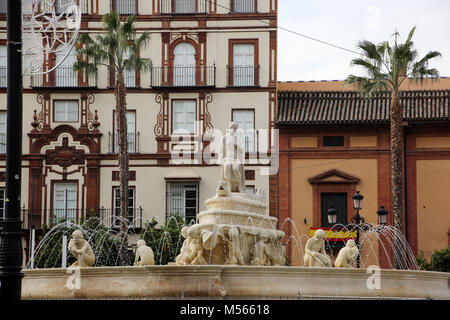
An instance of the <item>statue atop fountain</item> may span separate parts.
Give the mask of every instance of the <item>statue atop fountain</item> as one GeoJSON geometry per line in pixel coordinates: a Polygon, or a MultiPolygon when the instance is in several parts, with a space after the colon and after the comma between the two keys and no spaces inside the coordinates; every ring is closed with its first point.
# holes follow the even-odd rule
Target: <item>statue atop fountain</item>
{"type": "Polygon", "coordinates": [[[282,243],[285,233],[276,229],[277,223],[277,218],[271,217],[267,214],[267,206],[265,202],[265,193],[259,189],[255,196],[245,192],[245,149],[242,138],[238,134],[236,124],[232,122],[222,140],[220,163],[221,167],[221,178],[215,196],[205,201],[206,210],[198,214],[198,223],[183,230],[184,242],[180,254],[177,258],[175,263],[179,265],[209,264],[248,265],[257,265],[274,266],[284,265],[286,261],[285,247],[282,243]]]}
{"type": "Polygon", "coordinates": [[[234,192],[245,193],[245,172],[244,168],[245,164],[245,150],[242,146],[236,133],[238,128],[234,122],[231,122],[227,130],[227,134],[223,137],[222,146],[222,181],[226,182],[228,192],[234,192]]]}
{"type": "Polygon", "coordinates": [[[72,267],[90,267],[94,265],[95,261],[95,257],[92,249],[89,243],[83,238],[83,234],[80,230],[76,230],[72,233],[72,237],[68,244],[68,248],[71,253],[77,260],[76,262],[72,264],[72,267]]]}
{"type": "Polygon", "coordinates": [[[325,233],[321,228],[315,231],[313,238],[312,236],[306,243],[304,259],[304,267],[332,267],[332,262],[330,258],[326,253],[325,248],[325,233]]]}
{"type": "Polygon", "coordinates": [[[351,240],[348,240],[344,248],[342,248],[339,252],[335,262],[335,267],[340,268],[352,268],[354,263],[356,260],[359,254],[359,250],[354,240],[350,239],[351,240]]]}
{"type": "Polygon", "coordinates": [[[134,266],[141,266],[154,265],[155,263],[153,250],[149,247],[147,246],[145,240],[142,239],[137,242],[137,248],[135,258],[134,266]]]}

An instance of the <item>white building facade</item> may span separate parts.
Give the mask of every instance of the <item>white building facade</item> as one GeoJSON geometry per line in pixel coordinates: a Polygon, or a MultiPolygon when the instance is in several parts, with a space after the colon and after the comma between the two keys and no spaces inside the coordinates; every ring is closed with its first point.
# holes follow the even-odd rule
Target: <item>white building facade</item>
{"type": "MultiPolygon", "coordinates": [[[[263,188],[269,193],[271,178],[267,173],[272,161],[268,152],[275,139],[270,132],[275,120],[277,53],[277,0],[79,0],[82,13],[81,33],[95,34],[102,31],[102,16],[114,9],[124,16],[135,14],[137,33],[148,31],[152,36],[147,48],[141,50],[140,55],[153,61],[149,72],[128,71],[126,75],[127,94],[130,185],[129,214],[135,232],[143,227],[144,222],[154,217],[163,223],[169,215],[178,215],[190,220],[205,208],[203,202],[215,193],[220,177],[220,168],[217,164],[218,153],[211,137],[224,132],[231,121],[236,122],[245,141],[248,160],[246,171],[248,193],[263,188]],[[180,149],[184,151],[180,160],[180,149]]],[[[100,68],[96,77],[72,70],[71,65],[78,58],[72,51],[61,65],[48,74],[24,78],[23,162],[22,187],[24,230],[29,230],[31,224],[39,230],[61,218],[76,220],[94,215],[100,216],[109,227],[114,227],[114,216],[119,215],[117,145],[115,131],[115,112],[114,80],[106,68],[100,68]]],[[[6,113],[6,16],[3,12],[0,16],[0,171],[5,171],[6,113]]],[[[47,70],[61,59],[60,55],[46,56],[43,68],[47,70]]],[[[4,175],[0,173],[0,197],[4,196],[4,175]]]]}

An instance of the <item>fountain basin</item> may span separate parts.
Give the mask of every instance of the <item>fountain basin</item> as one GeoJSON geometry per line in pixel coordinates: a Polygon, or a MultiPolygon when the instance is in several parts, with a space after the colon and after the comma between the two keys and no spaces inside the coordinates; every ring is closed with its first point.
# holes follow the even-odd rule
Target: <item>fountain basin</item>
{"type": "Polygon", "coordinates": [[[228,224],[244,226],[251,227],[260,227],[269,229],[276,230],[276,226],[278,219],[273,217],[258,214],[235,210],[223,209],[216,209],[214,210],[206,210],[199,213],[198,216],[199,224],[228,224]]]}
{"type": "Polygon", "coordinates": [[[119,297],[136,298],[181,297],[182,293],[186,298],[247,299],[259,299],[281,297],[297,297],[298,291],[304,296],[329,296],[366,297],[417,298],[450,299],[450,273],[403,270],[380,270],[380,289],[370,289],[367,284],[372,273],[364,269],[315,268],[295,267],[227,266],[216,265],[189,266],[168,265],[164,266],[130,267],[106,267],[84,268],[80,269],[80,289],[69,289],[68,285],[73,274],[66,269],[44,269],[24,270],[25,277],[22,282],[22,298],[47,299],[74,298],[115,298],[119,297]]]}
{"type": "Polygon", "coordinates": [[[232,193],[232,196],[226,197],[215,196],[205,201],[205,206],[210,210],[220,209],[227,210],[235,210],[243,212],[259,214],[264,216],[267,210],[267,206],[265,203],[258,200],[247,194],[236,193],[232,193]]]}

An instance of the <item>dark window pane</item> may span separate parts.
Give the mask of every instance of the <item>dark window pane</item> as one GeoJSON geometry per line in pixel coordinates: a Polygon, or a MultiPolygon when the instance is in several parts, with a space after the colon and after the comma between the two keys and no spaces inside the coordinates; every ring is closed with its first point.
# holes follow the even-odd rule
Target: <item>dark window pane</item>
{"type": "Polygon", "coordinates": [[[344,137],[342,136],[324,136],[323,139],[323,146],[325,147],[329,147],[344,146],[344,137]]]}

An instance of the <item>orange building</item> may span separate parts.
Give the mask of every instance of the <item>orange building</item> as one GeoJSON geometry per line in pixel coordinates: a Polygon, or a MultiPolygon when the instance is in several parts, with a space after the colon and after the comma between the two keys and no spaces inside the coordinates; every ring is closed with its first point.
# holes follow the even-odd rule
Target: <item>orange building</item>
{"type": "MultiPolygon", "coordinates": [[[[327,211],[332,203],[338,212],[338,222],[349,223],[355,214],[352,197],[358,190],[364,197],[361,214],[369,224],[378,224],[377,211],[382,205],[389,211],[388,224],[393,225],[391,210],[391,189],[389,119],[390,97],[383,93],[364,99],[352,88],[345,87],[342,81],[278,83],[278,105],[277,124],[280,140],[278,176],[272,179],[271,200],[276,199],[276,204],[270,214],[277,216],[288,235],[301,234],[309,235],[311,229],[328,226],[327,211]],[[293,221],[292,225],[284,222],[293,221]]],[[[401,100],[404,111],[404,170],[405,202],[404,233],[415,255],[422,249],[429,260],[434,250],[448,247],[450,241],[450,79],[443,78],[437,82],[426,81],[421,85],[411,80],[402,87],[401,100]]],[[[301,252],[296,249],[297,244],[290,240],[287,250],[292,265],[302,264],[301,252]]]]}

